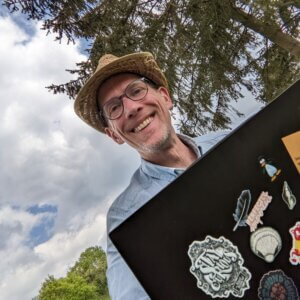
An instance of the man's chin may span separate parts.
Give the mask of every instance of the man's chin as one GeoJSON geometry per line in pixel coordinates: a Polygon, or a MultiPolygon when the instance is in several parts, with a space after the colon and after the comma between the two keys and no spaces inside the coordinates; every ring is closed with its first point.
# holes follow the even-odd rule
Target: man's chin
{"type": "Polygon", "coordinates": [[[143,152],[150,153],[154,153],[162,151],[168,148],[169,144],[170,136],[169,132],[166,132],[164,135],[159,138],[155,140],[153,139],[149,139],[144,143],[141,144],[141,149],[143,152]]]}

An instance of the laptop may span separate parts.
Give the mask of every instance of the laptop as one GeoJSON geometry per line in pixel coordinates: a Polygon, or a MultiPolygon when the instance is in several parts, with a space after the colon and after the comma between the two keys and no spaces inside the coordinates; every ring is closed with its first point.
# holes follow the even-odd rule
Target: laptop
{"type": "Polygon", "coordinates": [[[239,299],[271,299],[271,293],[275,299],[299,299],[300,287],[300,80],[263,109],[244,123],[209,151],[174,181],[110,233],[110,238],[148,294],[151,299],[209,299],[216,298],[239,299]]]}

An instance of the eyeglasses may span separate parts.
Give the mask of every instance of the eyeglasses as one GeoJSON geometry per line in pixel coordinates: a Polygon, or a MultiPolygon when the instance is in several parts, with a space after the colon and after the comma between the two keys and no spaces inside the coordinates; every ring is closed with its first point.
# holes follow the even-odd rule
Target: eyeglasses
{"type": "Polygon", "coordinates": [[[148,90],[148,85],[146,84],[151,82],[150,81],[143,77],[132,82],[126,87],[124,94],[118,97],[115,97],[110,100],[103,105],[102,109],[100,109],[100,114],[105,118],[110,120],[114,120],[118,118],[122,115],[124,110],[123,99],[124,96],[133,101],[139,101],[143,99],[147,94],[148,90]]]}

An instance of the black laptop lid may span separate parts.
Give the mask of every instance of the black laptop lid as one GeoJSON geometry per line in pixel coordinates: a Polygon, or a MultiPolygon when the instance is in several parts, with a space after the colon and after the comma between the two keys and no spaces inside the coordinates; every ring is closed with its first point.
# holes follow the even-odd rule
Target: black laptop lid
{"type": "MultiPolygon", "coordinates": [[[[300,80],[275,100],[237,129],[174,181],[118,227],[109,236],[127,263],[152,299],[211,299],[212,297],[257,299],[258,290],[270,288],[267,281],[282,275],[290,281],[290,286],[282,288],[293,290],[293,284],[300,287],[300,262],[293,265],[290,261],[290,252],[299,246],[289,231],[300,219],[300,176],[296,166],[298,157],[289,153],[281,138],[293,135],[292,144],[294,153],[300,145],[296,141],[300,128],[300,80]],[[265,228],[270,241],[278,253],[273,262],[266,262],[266,257],[262,258],[252,252],[250,245],[251,229],[248,223],[233,229],[237,223],[233,216],[238,206],[238,199],[245,206],[251,197],[247,217],[259,214],[254,208],[266,206],[261,220],[264,224],[258,224],[256,230],[265,228]],[[239,268],[239,275],[229,274],[219,280],[216,274],[204,273],[209,269],[194,269],[195,276],[190,270],[193,261],[188,254],[189,248],[196,257],[202,250],[209,251],[206,247],[212,248],[222,256],[227,250],[229,260],[235,255],[243,263],[230,265],[229,261],[223,260],[220,266],[229,269],[239,268]],[[231,277],[230,294],[214,292],[220,288],[216,285],[224,279],[231,277]],[[273,198],[269,204],[260,197],[261,204],[257,202],[263,191],[273,198]],[[207,287],[207,280],[212,283],[216,286],[207,287]],[[197,273],[199,278],[198,283],[206,286],[197,287],[197,273]],[[277,242],[277,232],[281,238],[281,242],[277,242]],[[282,195],[285,187],[285,202],[282,195]],[[201,242],[193,245],[194,240],[201,242]],[[296,197],[297,203],[292,204],[296,197]]],[[[263,242],[263,232],[254,238],[253,248],[263,242]]],[[[213,260],[208,256],[207,267],[213,260]]]]}

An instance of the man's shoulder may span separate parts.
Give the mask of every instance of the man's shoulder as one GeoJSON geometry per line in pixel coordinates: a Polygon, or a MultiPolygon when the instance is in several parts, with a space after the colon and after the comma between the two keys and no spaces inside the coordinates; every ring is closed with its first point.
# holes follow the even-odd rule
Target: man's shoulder
{"type": "Polygon", "coordinates": [[[114,200],[109,209],[107,215],[107,228],[109,232],[117,226],[124,220],[130,216],[136,209],[136,207],[140,205],[140,200],[146,197],[147,191],[147,186],[148,182],[145,174],[141,171],[141,167],[139,167],[132,176],[129,184],[123,192],[114,200]]]}
{"type": "Polygon", "coordinates": [[[228,131],[219,131],[217,132],[213,132],[206,134],[193,138],[197,145],[201,147],[202,153],[204,153],[214,146],[219,142],[225,138],[230,132],[228,131]]]}
{"type": "Polygon", "coordinates": [[[118,197],[114,200],[109,209],[109,213],[112,211],[119,209],[127,210],[129,205],[131,201],[127,203],[126,204],[126,200],[130,195],[130,197],[134,196],[139,189],[140,189],[140,185],[142,184],[140,167],[134,173],[131,178],[130,182],[126,188],[120,193],[118,197]]]}

